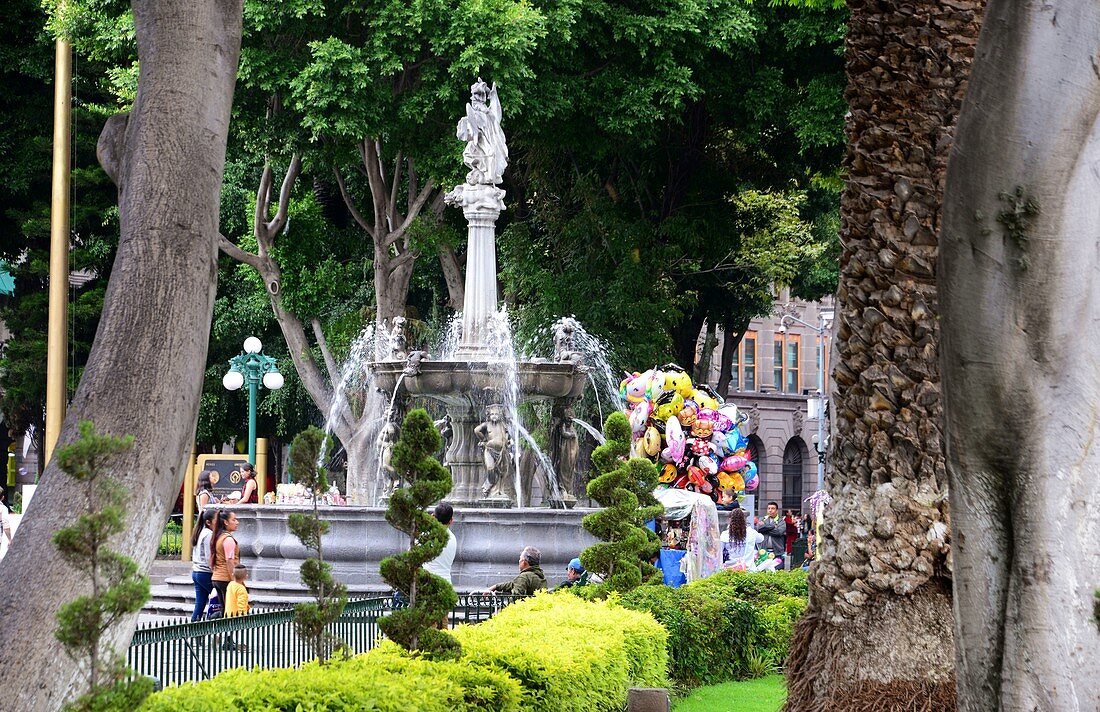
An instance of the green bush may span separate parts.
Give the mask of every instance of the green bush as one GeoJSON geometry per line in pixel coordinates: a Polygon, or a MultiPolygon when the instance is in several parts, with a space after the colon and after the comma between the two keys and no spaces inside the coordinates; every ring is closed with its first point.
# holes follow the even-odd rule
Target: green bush
{"type": "Polygon", "coordinates": [[[219,712],[258,710],[268,711],[374,710],[378,712],[417,710],[421,712],[462,712],[478,710],[520,710],[521,690],[519,684],[505,672],[491,666],[471,666],[462,662],[434,661],[408,656],[395,644],[387,641],[371,652],[344,660],[331,660],[327,664],[309,663],[297,669],[236,669],[225,672],[208,681],[171,688],[150,697],[142,708],[143,712],[219,712]]]}
{"type": "Polygon", "coordinates": [[[587,495],[604,507],[582,519],[583,528],[603,541],[592,545],[581,553],[580,560],[588,571],[600,574],[605,581],[594,588],[601,595],[609,591],[624,593],[643,583],[660,584],[660,572],[648,561],[660,551],[660,542],[655,533],[646,527],[645,523],[662,515],[664,508],[651,493],[657,483],[657,471],[652,462],[643,458],[630,458],[631,427],[627,417],[619,411],[609,415],[604,425],[605,443],[594,450],[591,457],[595,477],[587,484],[587,495]]]}
{"type": "Polygon", "coordinates": [[[557,594],[540,594],[510,606],[489,621],[475,626],[462,626],[454,632],[462,644],[465,660],[481,666],[499,666],[519,680],[524,690],[523,708],[533,710],[559,711],[622,710],[626,704],[627,690],[633,686],[662,687],[667,685],[667,631],[650,616],[621,607],[613,601],[588,602],[564,592],[557,594]]]}
{"type": "Polygon", "coordinates": [[[662,587],[643,587],[626,594],[622,600],[623,605],[631,609],[649,612],[669,630],[669,668],[671,679],[686,686],[704,685],[757,676],[783,664],[787,656],[794,622],[806,607],[806,578],[804,573],[784,572],[753,574],[741,572],[723,572],[677,589],[662,587]]]}

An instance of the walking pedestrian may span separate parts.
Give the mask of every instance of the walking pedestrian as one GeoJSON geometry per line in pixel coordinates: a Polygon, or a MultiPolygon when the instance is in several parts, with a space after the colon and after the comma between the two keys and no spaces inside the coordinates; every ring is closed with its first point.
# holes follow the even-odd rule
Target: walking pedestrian
{"type": "Polygon", "coordinates": [[[224,607],[228,603],[227,590],[232,577],[233,570],[240,563],[239,556],[239,546],[233,535],[239,525],[239,521],[233,512],[226,510],[218,510],[211,536],[212,545],[211,554],[212,583],[224,607]]]}

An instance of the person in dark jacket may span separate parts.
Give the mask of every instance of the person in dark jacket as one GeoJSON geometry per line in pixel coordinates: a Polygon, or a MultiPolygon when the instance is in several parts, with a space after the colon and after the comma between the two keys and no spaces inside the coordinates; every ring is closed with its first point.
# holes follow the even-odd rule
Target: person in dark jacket
{"type": "Polygon", "coordinates": [[[755,519],[755,529],[764,536],[763,548],[773,553],[782,566],[783,559],[786,553],[786,525],[784,521],[779,515],[779,508],[777,502],[768,502],[766,518],[762,520],[755,519]]]}
{"type": "Polygon", "coordinates": [[[546,578],[540,567],[541,553],[537,548],[528,546],[523,549],[518,562],[520,573],[512,580],[496,584],[490,587],[490,591],[501,593],[507,593],[523,597],[533,595],[535,591],[546,589],[546,578]]]}
{"type": "Polygon", "coordinates": [[[556,587],[553,591],[557,591],[575,586],[583,586],[588,584],[588,574],[581,563],[579,558],[573,558],[567,566],[566,576],[566,580],[556,587]]]}

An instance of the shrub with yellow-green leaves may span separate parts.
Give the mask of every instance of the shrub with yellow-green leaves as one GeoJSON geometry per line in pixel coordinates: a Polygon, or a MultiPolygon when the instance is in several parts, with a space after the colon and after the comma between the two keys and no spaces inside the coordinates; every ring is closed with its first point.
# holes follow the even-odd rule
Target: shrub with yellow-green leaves
{"type": "Polygon", "coordinates": [[[524,692],[523,708],[553,712],[619,710],[625,706],[628,688],[636,686],[667,687],[667,632],[650,614],[626,609],[618,604],[613,594],[610,601],[588,602],[567,593],[538,595],[510,606],[489,621],[473,626],[463,626],[454,632],[462,644],[464,660],[480,665],[499,666],[519,680],[524,692]]]}
{"type": "Polygon", "coordinates": [[[609,601],[589,602],[567,593],[541,594],[507,607],[488,622],[460,627],[453,633],[462,645],[461,659],[429,661],[388,641],[371,652],[345,660],[331,660],[326,664],[309,663],[297,669],[230,670],[204,682],[169,689],[149,697],[141,712],[332,711],[371,710],[381,712],[415,710],[421,712],[512,711],[619,711],[625,707],[628,689],[633,686],[667,686],[667,632],[650,614],[621,607],[613,594],[609,601]]]}
{"type": "Polygon", "coordinates": [[[372,710],[378,712],[470,712],[485,710],[520,710],[521,691],[519,683],[505,672],[490,665],[469,666],[461,662],[443,661],[436,662],[409,655],[395,644],[387,641],[371,652],[344,660],[332,660],[323,665],[313,662],[296,669],[236,669],[224,672],[207,681],[167,689],[148,698],[141,712],[208,712],[293,710],[332,711],[372,710]]]}

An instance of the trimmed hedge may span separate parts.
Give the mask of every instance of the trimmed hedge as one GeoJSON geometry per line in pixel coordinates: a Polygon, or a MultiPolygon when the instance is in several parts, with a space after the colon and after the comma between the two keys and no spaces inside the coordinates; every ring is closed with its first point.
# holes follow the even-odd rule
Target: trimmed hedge
{"type": "Polygon", "coordinates": [[[461,626],[453,632],[463,647],[463,657],[456,661],[430,661],[407,653],[389,640],[371,652],[345,660],[332,660],[324,665],[309,663],[297,669],[233,669],[202,683],[173,687],[149,697],[142,712],[226,712],[239,710],[303,712],[370,710],[381,712],[463,712],[476,710],[617,711],[625,707],[629,686],[667,686],[667,631],[650,615],[608,602],[587,602],[566,593],[540,594],[507,607],[489,621],[473,626],[461,626]]]}
{"type": "Polygon", "coordinates": [[[518,683],[504,671],[487,666],[471,666],[456,662],[434,662],[408,655],[394,643],[385,641],[381,646],[367,653],[344,660],[333,660],[323,665],[312,662],[295,669],[236,669],[224,672],[209,681],[169,688],[150,697],[142,708],[143,712],[222,712],[232,710],[294,711],[301,710],[350,712],[354,710],[445,712],[463,712],[488,709],[513,711],[520,709],[521,690],[518,683]]]}
{"type": "Polygon", "coordinates": [[[465,659],[477,664],[499,666],[519,680],[524,690],[523,708],[555,712],[602,710],[618,711],[625,707],[628,689],[633,686],[667,687],[667,631],[649,615],[622,607],[614,601],[588,602],[564,592],[556,594],[542,594],[511,605],[485,623],[461,627],[454,632],[463,646],[465,659]]]}
{"type": "Polygon", "coordinates": [[[794,622],[806,607],[807,587],[806,575],[801,572],[750,573],[725,571],[674,590],[664,587],[641,587],[625,595],[621,603],[631,609],[649,612],[669,630],[669,670],[672,680],[687,686],[705,685],[756,676],[786,661],[794,622]]]}

